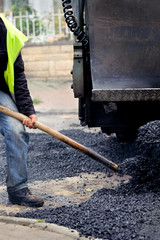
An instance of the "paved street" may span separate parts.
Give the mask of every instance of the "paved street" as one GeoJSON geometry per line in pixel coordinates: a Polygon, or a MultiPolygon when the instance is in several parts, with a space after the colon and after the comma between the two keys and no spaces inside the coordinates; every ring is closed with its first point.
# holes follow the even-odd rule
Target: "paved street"
{"type": "MultiPolygon", "coordinates": [[[[78,101],[73,96],[73,92],[70,87],[71,82],[67,81],[60,81],[29,81],[29,87],[33,101],[35,102],[35,108],[37,112],[38,120],[43,123],[59,131],[63,129],[76,128],[80,126],[79,123],[77,111],[77,107],[78,101]]],[[[38,226],[41,225],[41,228],[37,227],[37,224],[33,224],[31,220],[25,220],[25,223],[19,218],[6,217],[0,216],[0,240],[28,240],[32,239],[37,240],[69,240],[76,239],[74,240],[87,239],[82,237],[80,239],[78,232],[71,232],[69,229],[55,225],[56,224],[50,224],[50,227],[46,226],[48,224],[42,223],[38,223],[38,226]]],[[[27,208],[20,206],[12,205],[8,204],[6,189],[5,185],[0,187],[0,208],[1,212],[5,211],[5,216],[9,214],[9,212],[16,213],[20,211],[27,211],[27,208]]],[[[41,131],[37,129],[33,130],[27,129],[28,132],[40,133],[41,131]]],[[[52,187],[48,182],[47,185],[49,184],[50,190],[54,187],[52,182],[52,187]]],[[[39,189],[40,193],[42,191],[39,189]]],[[[42,186],[42,183],[39,184],[42,186]]],[[[60,189],[60,186],[57,187],[60,189]]],[[[38,184],[37,187],[38,190],[38,184]]]]}

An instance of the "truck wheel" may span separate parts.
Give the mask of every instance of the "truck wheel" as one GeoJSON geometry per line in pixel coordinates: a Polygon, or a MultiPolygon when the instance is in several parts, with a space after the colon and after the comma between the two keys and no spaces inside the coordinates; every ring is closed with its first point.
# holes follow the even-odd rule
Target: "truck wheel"
{"type": "Polygon", "coordinates": [[[108,135],[112,135],[110,134],[112,133],[109,128],[103,127],[101,127],[102,134],[103,133],[104,133],[108,135]]]}

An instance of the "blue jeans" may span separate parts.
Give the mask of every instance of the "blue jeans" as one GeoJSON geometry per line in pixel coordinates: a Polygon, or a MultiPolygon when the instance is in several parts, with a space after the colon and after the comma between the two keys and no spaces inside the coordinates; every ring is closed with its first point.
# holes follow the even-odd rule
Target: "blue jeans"
{"type": "MultiPolygon", "coordinates": [[[[4,137],[6,146],[7,162],[7,181],[6,179],[7,187],[8,191],[16,191],[21,189],[27,187],[28,176],[27,171],[27,161],[28,149],[29,137],[25,130],[25,129],[23,125],[20,121],[13,118],[1,112],[0,113],[0,131],[4,137]]],[[[0,104],[16,111],[18,111],[16,105],[10,95],[2,91],[0,91],[0,104]]]]}

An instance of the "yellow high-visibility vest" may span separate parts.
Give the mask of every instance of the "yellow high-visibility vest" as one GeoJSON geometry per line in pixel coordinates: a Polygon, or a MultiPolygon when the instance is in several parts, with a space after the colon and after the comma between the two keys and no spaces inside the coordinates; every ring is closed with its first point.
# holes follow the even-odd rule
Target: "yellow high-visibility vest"
{"type": "Polygon", "coordinates": [[[4,23],[6,27],[7,31],[7,41],[6,45],[7,47],[8,61],[6,71],[4,72],[4,76],[6,83],[13,98],[14,98],[14,63],[16,60],[21,50],[24,45],[24,43],[28,40],[26,36],[22,33],[15,27],[1,14],[0,13],[0,17],[4,23]]]}

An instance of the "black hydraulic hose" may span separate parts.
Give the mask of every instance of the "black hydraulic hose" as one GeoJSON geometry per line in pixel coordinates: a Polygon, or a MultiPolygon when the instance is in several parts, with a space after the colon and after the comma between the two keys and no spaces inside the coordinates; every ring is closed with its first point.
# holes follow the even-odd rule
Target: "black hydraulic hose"
{"type": "Polygon", "coordinates": [[[77,38],[78,41],[82,43],[85,47],[88,45],[88,40],[85,32],[82,30],[80,28],[77,24],[75,17],[74,18],[71,2],[71,0],[62,0],[62,4],[64,13],[64,17],[67,25],[69,28],[74,34],[77,38]]]}

